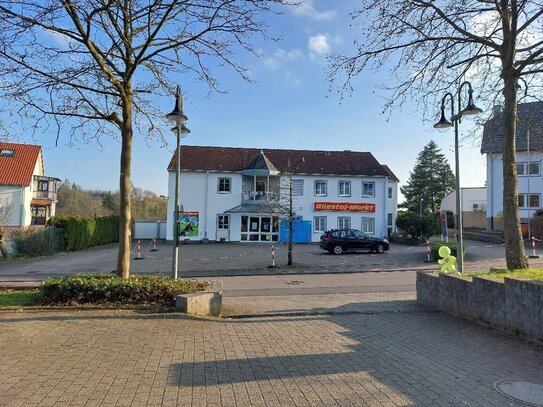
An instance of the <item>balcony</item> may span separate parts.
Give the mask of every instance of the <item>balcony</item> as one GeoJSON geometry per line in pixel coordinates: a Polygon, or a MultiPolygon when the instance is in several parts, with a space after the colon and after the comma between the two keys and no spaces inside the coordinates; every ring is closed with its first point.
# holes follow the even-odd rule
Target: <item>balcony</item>
{"type": "Polygon", "coordinates": [[[40,201],[57,201],[57,184],[60,180],[56,178],[44,176],[33,176],[33,192],[32,199],[40,201]]]}

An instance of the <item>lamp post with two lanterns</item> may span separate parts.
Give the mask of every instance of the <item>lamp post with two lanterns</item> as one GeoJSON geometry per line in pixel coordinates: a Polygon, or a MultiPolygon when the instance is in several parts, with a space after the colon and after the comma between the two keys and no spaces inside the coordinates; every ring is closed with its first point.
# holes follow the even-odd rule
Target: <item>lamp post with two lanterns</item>
{"type": "Polygon", "coordinates": [[[464,81],[458,86],[457,95],[458,104],[457,106],[458,112],[455,114],[455,98],[449,91],[444,95],[441,102],[441,118],[433,127],[439,130],[445,131],[454,126],[455,136],[455,168],[456,208],[456,223],[457,245],[457,251],[458,269],[461,274],[464,268],[463,263],[462,213],[461,196],[459,158],[459,130],[458,125],[462,118],[466,116],[474,116],[479,114],[483,111],[473,103],[473,90],[470,81],[464,81]],[[462,105],[461,98],[461,92],[466,85],[468,88],[468,103],[466,107],[460,111],[462,105]],[[445,104],[448,97],[450,99],[451,109],[451,116],[449,121],[445,115],[445,104]]]}
{"type": "Polygon", "coordinates": [[[172,278],[177,280],[178,276],[179,238],[180,210],[179,188],[180,168],[180,139],[188,135],[191,131],[184,125],[188,118],[183,112],[183,103],[179,85],[177,86],[176,95],[176,102],[173,111],[166,115],[167,119],[175,123],[175,127],[171,130],[176,134],[176,167],[174,213],[173,222],[173,237],[174,241],[172,271],[172,278]]]}

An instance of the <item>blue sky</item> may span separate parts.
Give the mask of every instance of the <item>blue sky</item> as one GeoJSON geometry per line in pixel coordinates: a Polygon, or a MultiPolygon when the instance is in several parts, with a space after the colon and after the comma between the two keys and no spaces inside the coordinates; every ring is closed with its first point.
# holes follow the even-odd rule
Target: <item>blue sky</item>
{"type": "MultiPolygon", "coordinates": [[[[185,100],[185,112],[189,119],[187,123],[192,133],[183,140],[183,144],[240,147],[370,151],[381,164],[387,164],[404,184],[407,180],[418,154],[430,140],[434,140],[445,154],[454,170],[454,132],[440,133],[432,129],[432,123],[422,123],[423,113],[408,105],[401,111],[393,111],[390,116],[381,114],[385,96],[378,87],[387,77],[368,72],[356,79],[354,93],[341,99],[334,88],[330,93],[326,75],[326,53],[347,50],[357,34],[356,28],[349,27],[350,19],[347,15],[358,2],[351,0],[336,2],[320,0],[305,0],[301,7],[288,9],[283,15],[267,17],[271,35],[283,37],[279,42],[255,40],[256,47],[263,55],[259,58],[245,54],[238,54],[237,60],[250,69],[256,83],[247,84],[228,68],[217,67],[213,70],[226,94],[209,94],[209,89],[191,78],[179,77],[185,100]]],[[[44,151],[46,174],[75,182],[88,189],[118,190],[120,144],[118,140],[104,139],[102,148],[92,144],[79,144],[75,147],[66,147],[66,140],[61,139],[58,147],[54,147],[54,137],[47,135],[33,140],[17,134],[14,141],[42,144],[44,151]]],[[[134,185],[167,196],[167,166],[174,149],[175,139],[173,133],[168,146],[164,147],[158,142],[146,141],[144,136],[137,133],[134,140],[132,179],[134,185]]],[[[467,141],[461,148],[461,186],[483,186],[485,177],[484,157],[479,154],[479,146],[467,141]]],[[[174,96],[156,101],[165,114],[173,108],[174,96]]],[[[461,125],[461,130],[467,135],[468,123],[461,125]]]]}

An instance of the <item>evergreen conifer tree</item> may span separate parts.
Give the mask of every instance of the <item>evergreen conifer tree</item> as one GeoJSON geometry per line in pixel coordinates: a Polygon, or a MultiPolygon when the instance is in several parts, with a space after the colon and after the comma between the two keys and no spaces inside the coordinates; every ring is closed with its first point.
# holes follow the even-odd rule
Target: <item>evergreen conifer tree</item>
{"type": "Polygon", "coordinates": [[[399,188],[406,199],[402,206],[413,212],[426,211],[434,212],[439,210],[440,204],[443,197],[455,188],[455,177],[448,162],[434,141],[430,141],[419,154],[414,168],[410,175],[407,185],[399,188]]]}

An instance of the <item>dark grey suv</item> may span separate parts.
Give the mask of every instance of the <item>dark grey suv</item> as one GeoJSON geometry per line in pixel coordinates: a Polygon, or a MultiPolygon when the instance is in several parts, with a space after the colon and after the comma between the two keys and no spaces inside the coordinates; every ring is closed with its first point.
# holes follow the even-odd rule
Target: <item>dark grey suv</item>
{"type": "Polygon", "coordinates": [[[334,254],[338,255],[349,250],[363,250],[365,249],[375,253],[383,253],[387,250],[389,250],[389,243],[387,239],[369,235],[359,230],[353,229],[343,229],[339,230],[333,230],[325,232],[321,237],[320,244],[320,248],[334,254]]]}

